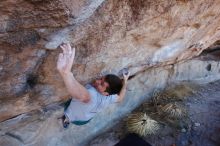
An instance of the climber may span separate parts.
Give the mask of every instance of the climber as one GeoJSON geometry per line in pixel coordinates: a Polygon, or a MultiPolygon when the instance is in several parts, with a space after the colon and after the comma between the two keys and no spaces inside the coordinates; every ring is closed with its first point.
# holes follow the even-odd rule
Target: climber
{"type": "Polygon", "coordinates": [[[69,104],[64,111],[64,116],[62,117],[63,121],[64,128],[67,128],[70,122],[79,125],[83,125],[87,123],[94,117],[96,113],[102,110],[107,106],[113,103],[121,102],[125,95],[127,83],[128,78],[130,73],[123,73],[123,82],[117,75],[109,74],[101,78],[95,80],[90,84],[86,85],[85,87],[78,82],[75,78],[71,71],[72,66],[74,61],[75,53],[75,48],[71,48],[70,43],[60,45],[61,49],[62,47],[63,52],[59,54],[57,65],[57,69],[61,76],[68,91],[71,96],[71,100],[69,104]]]}

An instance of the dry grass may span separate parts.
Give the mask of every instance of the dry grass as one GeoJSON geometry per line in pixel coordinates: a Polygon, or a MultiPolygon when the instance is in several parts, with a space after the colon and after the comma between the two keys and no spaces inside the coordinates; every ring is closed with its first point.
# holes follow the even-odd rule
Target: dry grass
{"type": "Polygon", "coordinates": [[[127,120],[127,128],[129,132],[134,133],[135,133],[141,136],[145,136],[150,134],[154,134],[159,130],[159,126],[158,122],[152,119],[148,116],[147,117],[146,113],[138,112],[140,113],[135,113],[130,115],[127,120]]]}
{"type": "Polygon", "coordinates": [[[194,92],[198,87],[198,86],[190,84],[179,84],[181,85],[177,85],[173,87],[170,87],[164,90],[163,92],[155,91],[152,98],[152,102],[156,105],[161,104],[173,102],[185,101],[187,98],[188,97],[194,93],[194,92]]]}
{"type": "Polygon", "coordinates": [[[163,106],[158,107],[158,111],[160,115],[165,115],[169,117],[170,118],[181,118],[185,116],[186,115],[186,111],[183,106],[177,103],[169,103],[167,104],[166,104],[163,106]]]}
{"type": "Polygon", "coordinates": [[[193,84],[185,83],[183,84],[170,86],[164,90],[160,92],[159,91],[155,91],[153,95],[151,100],[148,102],[143,103],[138,109],[135,110],[138,112],[142,112],[147,113],[147,115],[154,119],[159,123],[165,125],[169,125],[172,127],[181,128],[183,124],[184,125],[187,125],[188,121],[188,114],[185,103],[186,103],[187,99],[193,94],[195,94],[195,91],[199,89],[199,86],[193,84]]]}

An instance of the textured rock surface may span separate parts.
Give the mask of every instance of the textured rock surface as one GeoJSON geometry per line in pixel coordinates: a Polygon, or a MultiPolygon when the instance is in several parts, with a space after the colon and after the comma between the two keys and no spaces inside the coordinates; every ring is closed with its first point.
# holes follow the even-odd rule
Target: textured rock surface
{"type": "MultiPolygon", "coordinates": [[[[57,56],[60,51],[57,46],[64,41],[69,41],[75,47],[77,52],[75,63],[73,67],[73,73],[80,82],[85,83],[101,74],[112,73],[119,74],[123,68],[128,68],[135,77],[131,81],[132,87],[130,87],[133,92],[129,92],[129,97],[138,97],[131,101],[129,99],[118,114],[116,109],[112,109],[106,112],[116,112],[112,119],[118,118],[131,110],[141,102],[147,94],[151,92],[154,88],[164,87],[167,83],[185,80],[198,81],[211,81],[219,78],[219,61],[220,15],[220,0],[198,0],[188,1],[174,0],[170,1],[166,0],[162,1],[140,0],[123,0],[119,1],[115,0],[85,0],[81,1],[77,0],[56,0],[52,1],[46,0],[2,0],[0,4],[0,90],[0,118],[1,142],[4,144],[15,145],[19,143],[34,145],[58,144],[65,145],[81,142],[83,139],[77,138],[77,135],[70,140],[64,141],[61,139],[67,139],[74,134],[74,130],[63,131],[61,127],[57,128],[56,115],[56,109],[61,113],[60,107],[53,106],[65,100],[68,96],[61,78],[57,72],[55,67],[57,56]],[[200,55],[201,53],[204,55],[188,64],[179,65],[178,62],[183,62],[200,55]],[[57,133],[54,139],[50,139],[52,133],[57,133]],[[53,117],[47,118],[48,113],[53,117]],[[46,128],[44,127],[48,127],[47,131],[41,130],[46,128]],[[206,49],[210,51],[202,51],[206,49]],[[147,87],[142,87],[142,84],[147,87]]],[[[89,140],[93,135],[90,133],[95,133],[107,125],[94,120],[92,124],[90,128],[91,132],[86,132],[86,127],[80,127],[78,131],[83,135],[87,134],[89,140]],[[92,129],[92,125],[96,124],[97,129],[92,129]]]]}

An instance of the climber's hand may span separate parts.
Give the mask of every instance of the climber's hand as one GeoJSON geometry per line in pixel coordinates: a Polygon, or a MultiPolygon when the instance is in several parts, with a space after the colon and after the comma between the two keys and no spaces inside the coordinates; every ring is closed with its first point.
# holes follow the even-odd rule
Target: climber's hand
{"type": "Polygon", "coordinates": [[[60,44],[60,48],[62,48],[63,52],[59,54],[58,60],[57,63],[57,68],[60,73],[66,73],[71,72],[71,70],[73,63],[75,55],[75,48],[71,48],[70,44],[69,43],[65,44],[65,43],[61,45],[60,44]]]}
{"type": "Polygon", "coordinates": [[[129,71],[127,72],[123,72],[123,75],[124,83],[128,83],[127,82],[130,75],[130,72],[129,71]]]}

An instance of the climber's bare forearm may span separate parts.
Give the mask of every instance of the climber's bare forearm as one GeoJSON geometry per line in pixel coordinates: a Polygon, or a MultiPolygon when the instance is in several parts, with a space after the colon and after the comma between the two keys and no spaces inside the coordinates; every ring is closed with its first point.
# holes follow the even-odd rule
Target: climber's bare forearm
{"type": "Polygon", "coordinates": [[[60,73],[62,77],[64,82],[67,89],[67,90],[72,97],[77,99],[83,102],[85,102],[85,103],[90,101],[90,97],[88,92],[85,87],[78,82],[74,77],[72,73],[73,72],[60,72],[60,73]]]}
{"type": "Polygon", "coordinates": [[[127,81],[124,81],[123,84],[123,86],[118,96],[118,100],[116,101],[120,102],[123,101],[124,98],[126,93],[127,81]]]}
{"type": "Polygon", "coordinates": [[[128,79],[130,75],[130,72],[125,73],[124,71],[123,74],[123,79],[124,77],[123,81],[123,85],[121,90],[118,96],[118,100],[116,101],[120,102],[123,101],[124,97],[125,97],[127,85],[128,79]]]}

